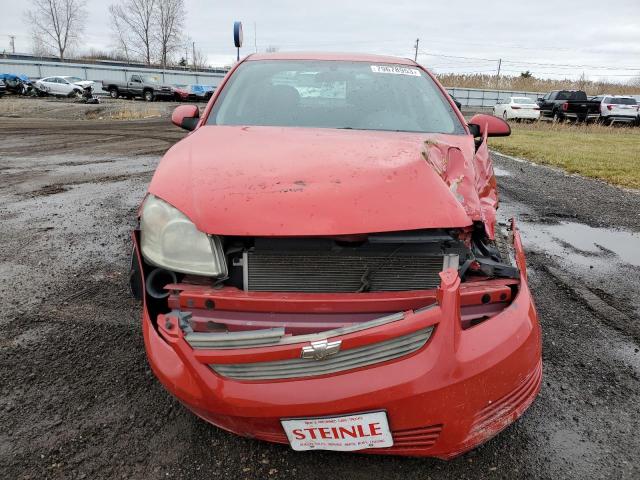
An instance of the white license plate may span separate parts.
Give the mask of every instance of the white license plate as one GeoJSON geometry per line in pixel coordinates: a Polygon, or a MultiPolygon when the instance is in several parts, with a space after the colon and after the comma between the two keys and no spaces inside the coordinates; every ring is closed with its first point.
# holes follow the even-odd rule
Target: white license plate
{"type": "Polygon", "coordinates": [[[389,447],[393,445],[393,439],[388,424],[386,412],[374,412],[370,413],[354,414],[343,416],[331,417],[294,419],[280,420],[293,450],[322,450],[351,451],[372,448],[389,447]]]}

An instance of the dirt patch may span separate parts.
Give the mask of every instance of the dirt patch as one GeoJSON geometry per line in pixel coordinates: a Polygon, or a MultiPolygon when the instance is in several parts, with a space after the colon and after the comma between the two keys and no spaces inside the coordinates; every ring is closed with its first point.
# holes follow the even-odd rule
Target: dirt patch
{"type": "MultiPolygon", "coordinates": [[[[151,171],[158,158],[148,153],[168,146],[184,134],[164,120],[125,122],[18,120],[0,121],[0,136],[13,138],[12,151],[0,144],[0,184],[2,225],[0,232],[0,295],[3,299],[0,323],[0,477],[13,479],[66,478],[189,479],[217,478],[324,479],[337,473],[355,479],[564,478],[640,478],[638,406],[640,402],[639,351],[633,332],[639,316],[631,309],[624,310],[627,320],[611,329],[605,304],[588,304],[582,285],[616,308],[637,286],[637,277],[629,267],[615,278],[596,269],[571,269],[543,247],[527,241],[530,283],[542,324],[544,373],[541,394],[527,413],[516,423],[478,449],[449,462],[433,460],[324,452],[293,453],[288,447],[237,437],[205,423],[181,406],[161,386],[148,367],[140,327],[140,309],[127,292],[131,229],[151,171]],[[57,134],[61,130],[71,135],[88,130],[98,138],[116,136],[120,141],[60,145],[54,153],[29,150],[40,145],[31,138],[57,134]],[[42,197],[27,197],[20,193],[38,183],[66,185],[70,175],[80,175],[90,167],[93,178],[112,179],[103,183],[77,182],[69,190],[42,197]],[[20,170],[20,182],[7,184],[2,176],[20,170]],[[147,156],[131,158],[131,148],[147,152],[147,156]],[[16,133],[28,131],[16,141],[16,133]]],[[[502,209],[529,214],[519,223],[534,223],[558,211],[572,219],[595,226],[640,231],[640,218],[629,213],[640,211],[640,195],[600,188],[598,183],[524,165],[517,175],[500,176],[502,209]]],[[[515,167],[506,161],[499,166],[512,173],[515,167]]],[[[565,219],[562,215],[553,217],[550,227],[565,219]]]]}
{"type": "Polygon", "coordinates": [[[146,102],[139,100],[113,99],[106,97],[100,99],[101,104],[84,104],[74,99],[60,98],[48,98],[5,96],[0,102],[0,117],[19,118],[28,118],[70,120],[135,120],[149,118],[169,118],[173,109],[180,103],[172,102],[146,102]]]}
{"type": "Polygon", "coordinates": [[[52,185],[47,185],[29,193],[28,195],[31,197],[35,197],[52,195],[64,192],[68,190],[65,186],[58,184],[54,184],[52,185]]]}

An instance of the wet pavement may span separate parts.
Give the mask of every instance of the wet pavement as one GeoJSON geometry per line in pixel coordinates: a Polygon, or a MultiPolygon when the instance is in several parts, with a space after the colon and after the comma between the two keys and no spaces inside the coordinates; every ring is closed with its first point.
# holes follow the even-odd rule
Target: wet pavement
{"type": "Polygon", "coordinates": [[[553,170],[495,155],[501,199],[500,220],[515,216],[527,250],[530,280],[543,330],[544,377],[540,397],[520,420],[483,446],[450,462],[327,452],[293,452],[287,447],[236,437],[200,421],[165,392],[147,367],[139,324],[139,306],[128,297],[129,231],[135,222],[135,212],[161,153],[184,134],[163,120],[131,122],[62,122],[66,136],[60,134],[59,121],[2,120],[0,151],[0,297],[0,478],[186,478],[287,478],[322,479],[346,476],[353,479],[572,478],[640,478],[640,362],[639,267],[640,195],[553,170]]]}

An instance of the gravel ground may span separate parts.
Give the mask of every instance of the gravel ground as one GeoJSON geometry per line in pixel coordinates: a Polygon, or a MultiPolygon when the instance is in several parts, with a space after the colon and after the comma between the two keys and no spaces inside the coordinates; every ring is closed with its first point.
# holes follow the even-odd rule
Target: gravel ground
{"type": "Polygon", "coordinates": [[[593,181],[498,156],[503,219],[512,214],[519,219],[528,252],[531,282],[542,324],[544,339],[544,375],[542,393],[524,417],[485,445],[451,462],[328,452],[295,453],[287,447],[240,438],[211,427],[182,408],[156,381],[146,363],[139,323],[139,306],[130,299],[126,287],[130,232],[136,210],[161,153],[183,135],[162,120],[118,122],[4,119],[0,123],[0,296],[0,478],[322,478],[328,477],[417,479],[442,478],[639,478],[640,382],[638,283],[640,267],[619,245],[634,249],[640,230],[640,196],[593,181]],[[586,248],[564,230],[567,224],[569,232],[592,232],[599,239],[594,248],[586,248]]]}

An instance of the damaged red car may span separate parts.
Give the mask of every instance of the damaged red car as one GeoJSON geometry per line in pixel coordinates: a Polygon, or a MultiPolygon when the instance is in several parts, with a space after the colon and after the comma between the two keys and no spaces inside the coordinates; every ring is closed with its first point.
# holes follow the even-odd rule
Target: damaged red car
{"type": "Polygon", "coordinates": [[[132,288],[143,300],[143,332],[149,363],[161,383],[192,412],[218,427],[243,436],[290,445],[295,450],[323,449],[451,458],[480,445],[516,420],[533,403],[541,383],[541,334],[527,279],[524,252],[514,223],[504,232],[496,226],[497,191],[486,137],[509,135],[509,126],[499,118],[479,114],[467,122],[443,88],[427,70],[410,60],[368,55],[279,53],[249,56],[230,71],[200,117],[196,106],[180,106],[173,113],[172,122],[192,132],[170,149],[159,164],[140,210],[132,268],[132,288]]]}

